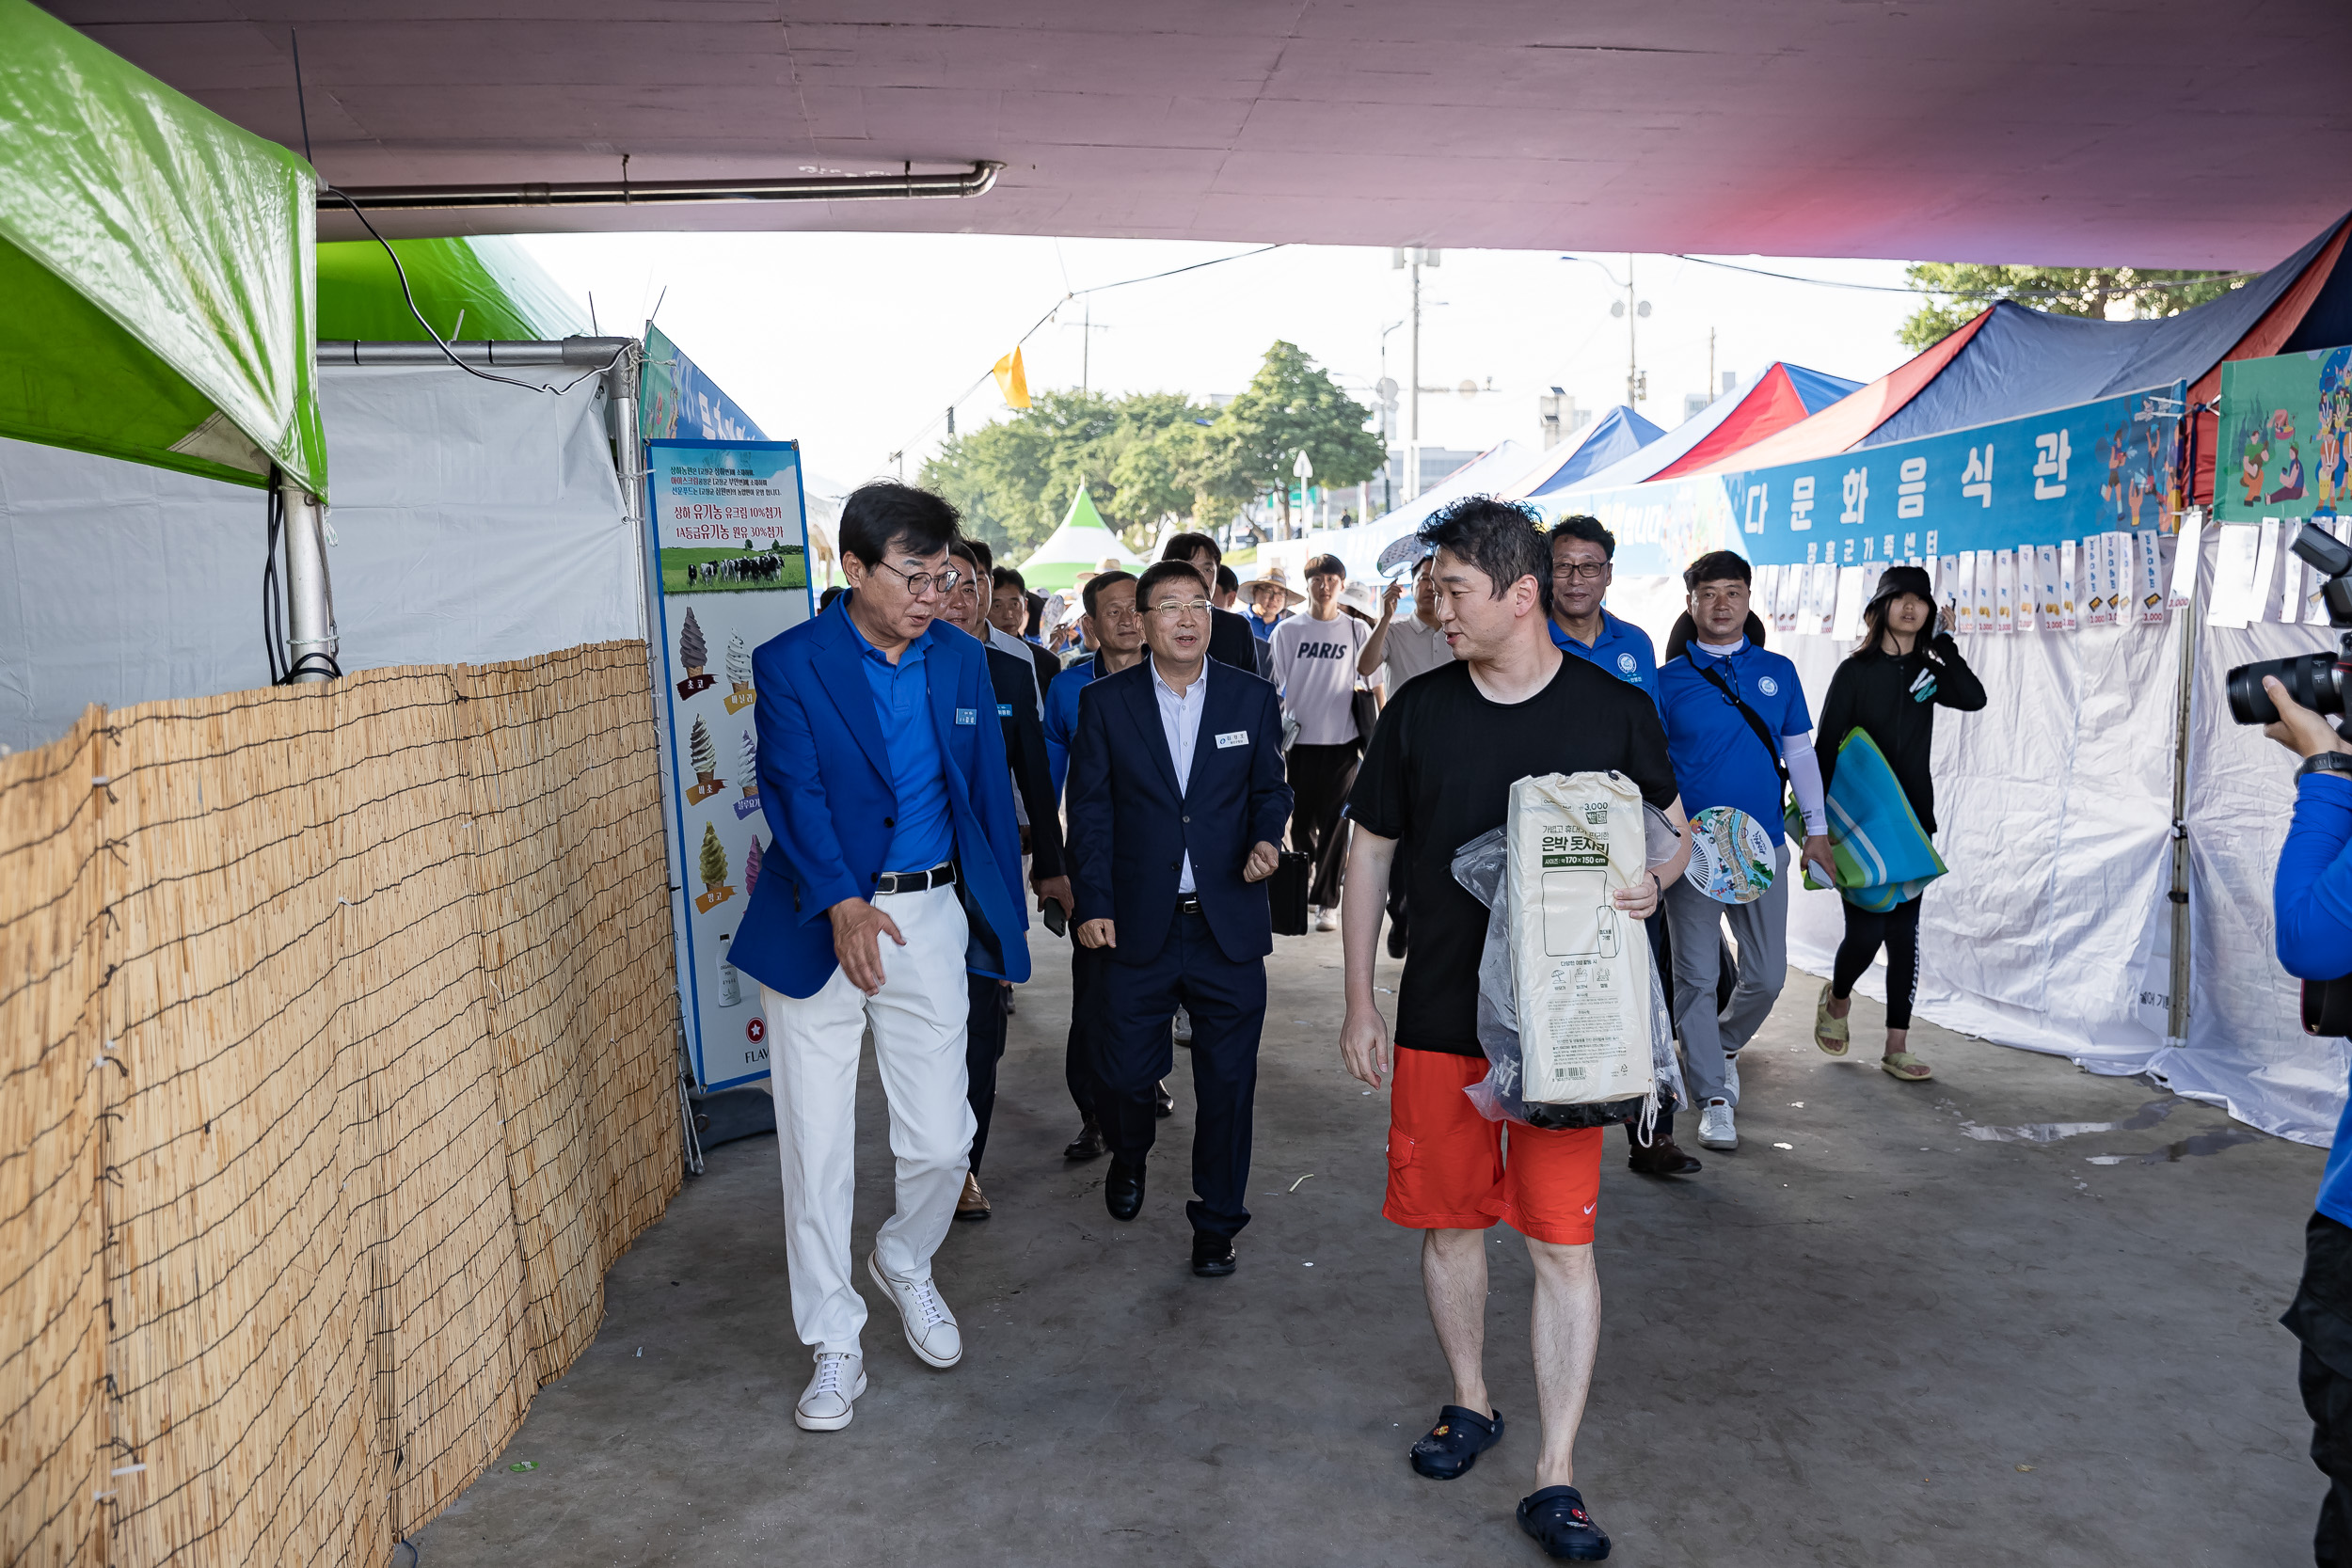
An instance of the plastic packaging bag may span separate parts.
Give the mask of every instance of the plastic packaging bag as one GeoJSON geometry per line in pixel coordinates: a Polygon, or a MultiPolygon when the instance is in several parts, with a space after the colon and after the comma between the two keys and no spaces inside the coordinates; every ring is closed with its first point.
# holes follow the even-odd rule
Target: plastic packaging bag
{"type": "MultiPolygon", "coordinates": [[[[1547,1128],[1597,1127],[1616,1122],[1650,1123],[1658,1104],[1688,1105],[1674,1045],[1672,1022],[1642,924],[1618,915],[1619,949],[1646,980],[1650,1072],[1644,1093],[1613,1101],[1563,1103],[1526,1100],[1508,896],[1503,896],[1510,858],[1507,824],[1461,846],[1451,865],[1456,881],[1491,911],[1479,972],[1477,1026],[1481,1045],[1491,1065],[1487,1077],[1466,1090],[1484,1117],[1547,1128]]],[[[1673,856],[1678,840],[1674,830],[1655,809],[1644,806],[1644,859],[1649,866],[1662,863],[1673,856]]],[[[1629,783],[1614,773],[1578,777],[1614,780],[1637,802],[1629,783]]]]}

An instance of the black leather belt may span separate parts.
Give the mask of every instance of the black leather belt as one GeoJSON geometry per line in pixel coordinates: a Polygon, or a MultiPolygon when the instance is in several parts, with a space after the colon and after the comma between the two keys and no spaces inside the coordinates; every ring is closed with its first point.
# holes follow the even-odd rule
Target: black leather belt
{"type": "Polygon", "coordinates": [[[875,890],[877,895],[921,892],[929,889],[951,885],[956,879],[954,863],[946,863],[925,871],[882,873],[878,876],[875,890]]]}
{"type": "Polygon", "coordinates": [[[1183,895],[1177,900],[1175,908],[1177,913],[1197,915],[1201,912],[1200,901],[1197,895],[1183,895]]]}

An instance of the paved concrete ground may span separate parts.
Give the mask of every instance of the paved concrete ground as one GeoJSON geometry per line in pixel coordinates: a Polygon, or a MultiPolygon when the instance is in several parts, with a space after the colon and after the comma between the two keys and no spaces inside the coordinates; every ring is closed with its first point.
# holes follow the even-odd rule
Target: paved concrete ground
{"type": "MultiPolygon", "coordinates": [[[[607,1321],[594,1348],[538,1401],[504,1457],[421,1537],[429,1568],[519,1563],[1393,1564],[1543,1560],[1511,1521],[1536,1451],[1526,1341],[1531,1270],[1515,1236],[1496,1230],[1487,1375],[1511,1433],[1461,1481],[1421,1481],[1404,1456],[1448,1394],[1419,1292],[1416,1239],[1379,1219],[1386,1107],[1337,1068],[1338,936],[1284,940],[1273,966],[1249,1227],[1232,1279],[1191,1278],[1180,1189],[1190,1109],[1181,1087],[1143,1218],[1122,1227],[1102,1212],[1103,1163],[1065,1167],[1057,1152],[1075,1128],[1060,1084],[1067,949],[1039,933],[1040,980],[1021,991],[986,1175],[996,1217],[953,1229],[937,1265],[969,1350],[952,1372],[923,1368],[869,1287],[868,1392],[845,1433],[802,1433],[790,1415],[810,1364],[788,1322],[773,1137],[725,1146],[611,1275],[607,1321]]],[[[1808,1044],[1813,982],[1800,974],[1743,1064],[1742,1148],[1678,1182],[1632,1177],[1613,1132],[1597,1232],[1606,1321],[1578,1480],[1628,1564],[2288,1564],[2304,1560],[2323,1486],[2306,1460],[2292,1340],[2274,1323],[2292,1291],[2321,1153],[2249,1133],[2213,1110],[1923,1025],[1913,1039],[1941,1077],[1912,1086],[1808,1044]],[[2062,1123],[2113,1124],[2039,1141],[2016,1129],[2062,1123]]],[[[869,1236],[889,1202],[880,1096],[868,1066],[861,1104],[859,1236],[869,1236]]],[[[1860,1003],[1857,1039],[1882,1016],[1860,1003]]]]}

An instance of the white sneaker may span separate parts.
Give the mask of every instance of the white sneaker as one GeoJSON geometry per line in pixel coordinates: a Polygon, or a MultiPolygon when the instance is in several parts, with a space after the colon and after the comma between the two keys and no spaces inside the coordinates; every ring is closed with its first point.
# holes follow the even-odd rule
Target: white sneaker
{"type": "Polygon", "coordinates": [[[1340,930],[1340,917],[1337,910],[1333,908],[1324,908],[1316,912],[1313,923],[1314,930],[1327,932],[1340,930]]]}
{"type": "Polygon", "coordinates": [[[1735,1106],[1739,1101],[1740,1094],[1737,1052],[1726,1052],[1724,1058],[1724,1082],[1726,1098],[1735,1106]]]}
{"type": "Polygon", "coordinates": [[[919,1358],[935,1369],[955,1367],[962,1354],[959,1323],[937,1291],[932,1280],[900,1281],[886,1275],[880,1265],[878,1254],[868,1253],[869,1276],[889,1294],[899,1314],[907,1341],[919,1358]]]}
{"type": "Polygon", "coordinates": [[[1699,1142],[1707,1149],[1727,1151],[1737,1149],[1738,1142],[1732,1105],[1722,1100],[1712,1100],[1702,1109],[1699,1142]]]}
{"type": "Polygon", "coordinates": [[[853,1417],[853,1402],[867,1389],[861,1356],[844,1353],[820,1353],[816,1357],[816,1371],[800,1399],[795,1411],[796,1425],[806,1431],[837,1431],[850,1425],[853,1417]]]}
{"type": "Polygon", "coordinates": [[[1193,1027],[1188,1009],[1180,1006],[1173,1014],[1172,1036],[1174,1042],[1180,1045],[1189,1045],[1193,1039],[1193,1027]]]}

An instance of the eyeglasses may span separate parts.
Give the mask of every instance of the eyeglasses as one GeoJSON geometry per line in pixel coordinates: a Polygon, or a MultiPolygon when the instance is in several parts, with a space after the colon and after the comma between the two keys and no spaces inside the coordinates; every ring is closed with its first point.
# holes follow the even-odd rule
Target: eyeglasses
{"type": "Polygon", "coordinates": [[[923,573],[908,574],[882,561],[874,564],[900,578],[911,596],[920,599],[935,590],[942,594],[951,594],[959,584],[968,580],[961,572],[952,568],[938,574],[923,573]]]}
{"type": "Polygon", "coordinates": [[[1553,580],[1596,580],[1607,574],[1611,563],[1605,562],[1567,562],[1554,565],[1550,574],[1553,580]]]}
{"type": "Polygon", "coordinates": [[[1169,599],[1159,601],[1151,607],[1152,612],[1172,616],[1179,616],[1188,613],[1196,615],[1207,614],[1212,606],[1204,597],[1181,600],[1169,599]]]}

